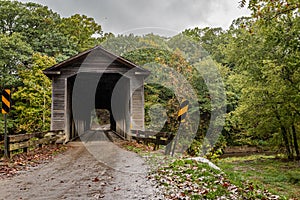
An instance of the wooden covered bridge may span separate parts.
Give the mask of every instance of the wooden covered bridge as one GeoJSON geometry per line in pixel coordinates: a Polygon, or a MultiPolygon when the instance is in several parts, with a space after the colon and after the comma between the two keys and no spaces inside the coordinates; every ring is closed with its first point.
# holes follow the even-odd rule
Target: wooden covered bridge
{"type": "Polygon", "coordinates": [[[96,109],[105,109],[109,111],[110,115],[110,128],[126,138],[130,138],[130,134],[131,130],[144,130],[144,80],[150,73],[150,72],[134,64],[123,58],[110,53],[100,46],[96,46],[45,70],[44,74],[48,76],[52,81],[52,97],[51,120],[51,131],[63,130],[66,135],[66,142],[78,136],[91,128],[92,111],[96,109]],[[115,104],[112,99],[116,99],[115,104]]]}

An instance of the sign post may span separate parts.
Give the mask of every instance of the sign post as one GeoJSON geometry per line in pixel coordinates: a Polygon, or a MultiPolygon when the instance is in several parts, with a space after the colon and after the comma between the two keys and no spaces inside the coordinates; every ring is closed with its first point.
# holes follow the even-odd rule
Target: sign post
{"type": "Polygon", "coordinates": [[[7,129],[7,114],[9,113],[11,105],[11,93],[10,89],[4,89],[2,93],[2,113],[4,116],[4,153],[5,157],[9,158],[10,157],[9,146],[9,141],[7,129]]]}
{"type": "Polygon", "coordinates": [[[181,104],[180,106],[180,110],[178,114],[178,121],[182,123],[186,121],[185,120],[187,114],[189,103],[189,101],[188,100],[184,100],[181,104]]]}
{"type": "MultiPolygon", "coordinates": [[[[178,113],[178,120],[180,123],[184,123],[185,121],[185,119],[187,114],[189,103],[189,101],[187,100],[183,100],[183,101],[180,106],[180,109],[178,113]]],[[[177,140],[179,139],[180,135],[180,129],[175,137],[173,146],[172,151],[172,156],[174,156],[175,149],[177,144],[177,140]]]]}

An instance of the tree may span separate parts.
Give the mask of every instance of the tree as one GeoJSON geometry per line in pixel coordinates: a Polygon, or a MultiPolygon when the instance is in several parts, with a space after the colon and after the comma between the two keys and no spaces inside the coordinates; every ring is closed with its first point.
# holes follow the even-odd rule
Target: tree
{"type": "MultiPolygon", "coordinates": [[[[278,1],[254,0],[250,0],[248,6],[252,13],[252,17],[242,17],[234,20],[229,30],[223,31],[217,28],[207,28],[201,29],[197,28],[185,30],[183,34],[197,41],[207,50],[214,60],[226,66],[219,68],[225,72],[225,83],[227,90],[227,107],[229,112],[224,130],[227,139],[231,144],[244,143],[248,142],[253,145],[255,142],[262,143],[267,143],[275,147],[284,147],[288,158],[299,157],[299,87],[299,64],[299,30],[299,2],[292,0],[278,1]]],[[[240,1],[240,7],[246,6],[247,1],[240,1]]]]}
{"type": "Polygon", "coordinates": [[[51,80],[43,74],[42,70],[43,70],[55,64],[55,59],[47,56],[37,53],[33,55],[33,56],[29,64],[31,66],[30,69],[21,70],[19,75],[22,81],[22,85],[14,92],[12,98],[15,103],[13,112],[15,120],[15,126],[16,132],[22,132],[26,133],[28,132],[45,131],[49,130],[50,126],[51,104],[51,80]]]}
{"type": "Polygon", "coordinates": [[[200,29],[201,28],[196,27],[192,29],[187,29],[182,33],[186,36],[191,38],[196,41],[202,46],[203,50],[202,50],[204,55],[202,56],[207,57],[205,56],[210,55],[213,59],[219,63],[223,63],[223,59],[224,55],[222,52],[222,46],[226,45],[227,43],[227,38],[225,34],[225,31],[220,28],[221,27],[216,28],[212,28],[208,27],[200,29]]]}
{"type": "MultiPolygon", "coordinates": [[[[243,21],[239,21],[240,26],[232,26],[233,37],[231,37],[230,42],[226,49],[226,62],[234,64],[233,75],[241,94],[238,107],[233,113],[238,123],[249,133],[252,139],[259,138],[263,140],[273,139],[279,146],[283,145],[288,158],[292,159],[295,155],[299,158],[299,151],[297,134],[300,130],[296,128],[299,123],[299,90],[300,86],[299,71],[299,52],[299,17],[293,14],[291,9],[291,13],[285,12],[281,16],[266,19],[262,18],[255,20],[243,21]]],[[[273,10],[273,3],[268,9],[273,10]]]]}
{"type": "Polygon", "coordinates": [[[112,34],[103,34],[100,25],[96,23],[93,19],[83,15],[75,15],[69,18],[62,18],[56,13],[47,7],[36,3],[24,3],[16,1],[0,0],[0,68],[1,72],[0,77],[0,87],[1,91],[5,87],[9,87],[13,89],[17,109],[15,113],[11,112],[11,117],[14,117],[19,124],[15,124],[15,129],[22,132],[26,127],[28,132],[41,128],[45,131],[48,126],[49,117],[43,117],[45,123],[40,122],[41,116],[48,116],[49,108],[48,102],[51,95],[48,92],[48,84],[49,80],[44,78],[39,67],[43,68],[53,63],[53,58],[58,62],[62,61],[79,52],[100,43],[112,34]],[[28,114],[20,112],[23,108],[28,113],[28,114]],[[41,97],[45,97],[46,105],[41,98],[41,97]],[[38,86],[33,88],[33,84],[38,86]],[[46,108],[46,112],[41,111],[46,108]],[[42,85],[44,89],[40,88],[42,85]]]}
{"type": "MultiPolygon", "coordinates": [[[[289,15],[298,15],[299,17],[299,9],[300,5],[299,1],[295,0],[271,0],[273,1],[265,0],[250,0],[248,4],[248,8],[252,11],[252,16],[259,19],[263,19],[265,21],[269,21],[289,15]]],[[[240,5],[241,7],[245,7],[248,1],[244,0],[240,0],[240,5]]]]}
{"type": "Polygon", "coordinates": [[[96,45],[97,44],[101,43],[104,39],[104,37],[101,25],[97,24],[94,19],[85,15],[82,15],[76,14],[68,18],[63,18],[61,22],[58,26],[58,27],[62,32],[63,34],[69,38],[72,43],[76,45],[76,51],[81,52],[96,45]]]}
{"type": "Polygon", "coordinates": [[[24,15],[25,7],[21,2],[1,0],[0,3],[0,28],[1,34],[11,35],[12,33],[17,32],[17,29],[19,29],[19,24],[22,19],[23,15],[24,15]]]}
{"type": "Polygon", "coordinates": [[[75,53],[74,51],[70,53],[72,46],[66,37],[62,35],[57,27],[61,20],[60,16],[56,13],[44,6],[34,3],[23,3],[15,1],[0,1],[0,22],[1,26],[0,30],[2,34],[10,36],[14,33],[17,33],[22,36],[24,41],[28,43],[34,51],[45,53],[50,56],[57,56],[58,53],[64,53],[69,56],[75,53]],[[66,48],[71,49],[66,51],[66,48]]]}
{"type": "Polygon", "coordinates": [[[19,70],[24,69],[26,65],[26,63],[29,59],[33,51],[28,44],[24,41],[24,37],[17,33],[13,33],[10,35],[0,34],[0,68],[1,72],[0,77],[0,92],[5,88],[12,88],[19,84],[21,80],[18,74],[19,70]]]}
{"type": "Polygon", "coordinates": [[[46,54],[51,57],[55,57],[57,61],[61,61],[80,52],[103,42],[107,37],[111,37],[112,34],[108,33],[103,33],[101,25],[97,24],[93,18],[77,14],[67,18],[61,18],[60,15],[54,12],[46,6],[35,3],[23,3],[16,1],[6,1],[0,0],[0,33],[6,35],[10,35],[14,33],[18,33],[23,36],[25,41],[31,46],[34,51],[46,54]]]}
{"type": "MultiPolygon", "coordinates": [[[[132,35],[117,37],[107,41],[106,45],[115,49],[117,53],[122,55],[127,59],[151,71],[151,75],[147,80],[151,79],[152,83],[145,85],[145,92],[146,120],[150,120],[150,116],[147,115],[151,107],[159,103],[168,111],[168,123],[162,130],[175,133],[180,129],[177,117],[180,104],[184,97],[190,100],[189,115],[189,120],[183,137],[192,136],[202,143],[204,138],[206,137],[210,149],[217,138],[221,130],[217,128],[222,126],[222,120],[216,116],[216,113],[222,113],[224,109],[223,99],[216,100],[216,97],[220,97],[223,89],[220,81],[217,76],[215,64],[212,60],[208,58],[208,55],[199,44],[192,39],[182,34],[179,34],[171,38],[163,38],[150,34],[142,37],[132,35]],[[209,123],[212,117],[216,123],[209,123]]],[[[203,153],[201,148],[195,153],[199,154],[203,153]]],[[[183,140],[182,147],[189,143],[183,140]]]]}

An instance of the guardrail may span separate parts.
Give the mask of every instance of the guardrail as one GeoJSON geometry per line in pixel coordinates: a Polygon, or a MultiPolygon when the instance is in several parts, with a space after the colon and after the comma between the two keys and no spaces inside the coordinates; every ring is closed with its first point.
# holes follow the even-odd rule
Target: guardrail
{"type": "Polygon", "coordinates": [[[169,144],[169,142],[173,140],[174,136],[174,134],[166,132],[162,132],[146,131],[136,130],[132,130],[131,133],[131,137],[136,140],[139,141],[143,141],[145,144],[152,143],[155,145],[153,150],[157,150],[159,149],[159,145],[165,145],[169,144]]]}
{"type": "Polygon", "coordinates": [[[244,145],[242,146],[229,146],[227,147],[223,150],[223,154],[219,157],[221,158],[232,157],[239,157],[251,155],[263,154],[266,155],[274,155],[276,152],[266,149],[264,149],[259,147],[244,145]]]}
{"type": "MultiPolygon", "coordinates": [[[[33,148],[40,147],[44,145],[56,142],[57,139],[59,139],[59,135],[63,134],[63,131],[50,131],[46,132],[41,132],[24,134],[14,135],[10,135],[8,136],[9,150],[9,154],[12,152],[19,152],[19,150],[22,150],[22,152],[26,152],[30,149],[33,148]]],[[[0,153],[2,156],[4,152],[3,141],[0,142],[1,148],[0,153]]]]}

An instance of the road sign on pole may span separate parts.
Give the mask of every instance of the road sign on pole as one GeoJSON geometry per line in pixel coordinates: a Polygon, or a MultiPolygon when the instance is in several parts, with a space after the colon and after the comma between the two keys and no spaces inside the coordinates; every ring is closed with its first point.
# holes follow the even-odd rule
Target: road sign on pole
{"type": "Polygon", "coordinates": [[[178,121],[181,122],[185,122],[185,119],[187,114],[189,103],[189,101],[187,100],[185,100],[181,103],[180,108],[178,115],[178,121]]]}
{"type": "Polygon", "coordinates": [[[9,158],[10,157],[9,146],[9,140],[7,130],[7,114],[9,113],[11,106],[11,90],[9,89],[4,89],[2,93],[2,114],[4,114],[4,153],[5,157],[9,158]]]}
{"type": "MultiPolygon", "coordinates": [[[[186,100],[183,100],[180,106],[180,109],[178,113],[178,120],[180,123],[184,123],[185,122],[185,118],[186,118],[189,105],[189,101],[185,99],[186,100]]],[[[177,143],[178,140],[180,136],[180,131],[178,131],[177,134],[174,139],[173,144],[174,142],[172,150],[172,156],[174,156],[175,150],[177,143]]]]}
{"type": "Polygon", "coordinates": [[[11,90],[9,89],[4,89],[2,93],[2,114],[5,114],[9,113],[11,105],[11,90]]]}

